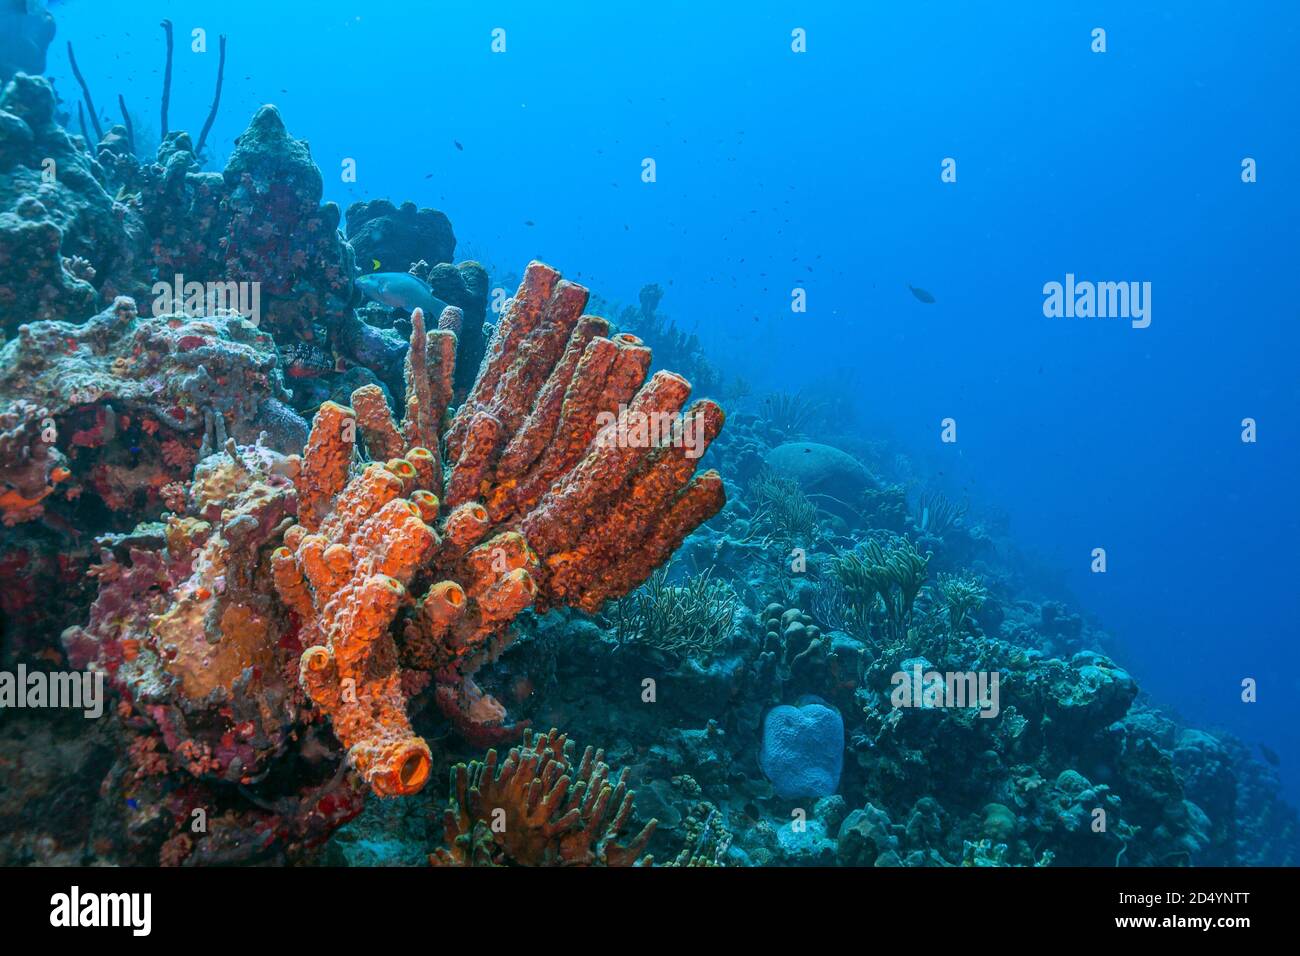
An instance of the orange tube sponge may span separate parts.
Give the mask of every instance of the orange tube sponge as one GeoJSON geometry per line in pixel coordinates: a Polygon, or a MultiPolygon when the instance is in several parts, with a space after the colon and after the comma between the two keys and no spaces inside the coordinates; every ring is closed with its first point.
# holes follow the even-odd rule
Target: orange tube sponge
{"type": "Polygon", "coordinates": [[[370,384],[357,389],[351,395],[351,402],[356,414],[356,422],[366,443],[367,450],[371,458],[380,460],[401,457],[407,447],[393,420],[382,390],[378,385],[370,384]]]}
{"type": "MultiPolygon", "coordinates": [[[[376,793],[387,796],[418,791],[427,777],[430,760],[427,746],[411,730],[398,669],[383,664],[396,660],[397,652],[389,628],[407,598],[405,585],[438,548],[439,540],[416,504],[401,497],[403,478],[387,466],[372,463],[317,512],[329,512],[314,534],[300,524],[285,532],[285,546],[272,556],[273,577],[283,600],[303,617],[302,638],[309,647],[301,657],[300,680],[315,704],[327,713],[354,766],[376,793]]],[[[309,445],[304,470],[315,452],[309,445]]]]}
{"type": "Polygon", "coordinates": [[[541,323],[543,307],[550,298],[559,279],[558,271],[534,260],[526,268],[520,287],[504,312],[488,347],[478,374],[465,402],[457,412],[447,436],[447,448],[451,458],[458,458],[465,431],[474,412],[491,405],[505,372],[516,360],[526,338],[541,323]]]}
{"type": "Polygon", "coordinates": [[[724,423],[721,408],[709,401],[696,402],[682,415],[691,384],[666,370],[647,379],[651,350],[629,333],[611,334],[607,320],[582,314],[588,291],[534,261],[494,331],[476,381],[442,434],[453,381],[456,316],[446,309],[437,330],[429,331],[422,312],[413,313],[403,422],[394,422],[377,388],[359,389],[351,399],[371,463],[347,481],[351,451],[334,438],[350,409],[326,404],[316,419],[303,468],[301,527],[291,528],[271,564],[278,589],[303,620],[303,635],[322,671],[304,667],[303,682],[354,753],[354,765],[379,766],[376,788],[391,792],[415,778],[374,755],[402,751],[410,734],[399,678],[403,665],[432,674],[435,701],[471,740],[501,740],[513,733],[501,704],[479,689],[472,675],[511,643],[510,623],[527,607],[575,606],[589,611],[639,585],[697,525],[721,508],[726,498],[716,472],[695,475],[698,459],[724,423]],[[355,695],[370,701],[367,720],[331,692],[331,679],[369,682],[355,695]],[[425,595],[409,612],[405,586],[425,595]]]}
{"type": "Polygon", "coordinates": [[[298,493],[298,514],[300,523],[309,530],[315,530],[324,518],[333,500],[346,484],[355,442],[355,411],[328,400],[317,411],[303,456],[302,466],[295,481],[298,493]]]}
{"type": "Polygon", "coordinates": [[[587,346],[595,337],[608,335],[609,325],[605,319],[594,316],[582,316],[571,335],[561,359],[537,397],[533,410],[502,453],[499,465],[500,473],[506,475],[520,474],[533,464],[546,446],[558,423],[565,395],[587,346]]]}

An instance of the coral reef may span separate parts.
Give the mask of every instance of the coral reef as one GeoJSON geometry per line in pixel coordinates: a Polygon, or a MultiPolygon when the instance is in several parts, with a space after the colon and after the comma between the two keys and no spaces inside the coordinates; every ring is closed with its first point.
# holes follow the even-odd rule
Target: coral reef
{"type": "Polygon", "coordinates": [[[428,863],[453,866],[754,865],[821,866],[1264,865],[1300,862],[1300,826],[1266,754],[1157,710],[1122,665],[1124,647],[1020,557],[1003,519],[858,426],[848,378],[753,399],[723,427],[721,407],[691,394],[725,384],[697,337],[660,310],[664,286],[643,286],[638,307],[603,306],[547,265],[531,262],[491,327],[488,296],[501,277],[476,261],[453,263],[457,237],[441,211],[380,199],[349,206],[345,231],[306,141],[291,136],[275,106],[259,108],[220,171],[203,168],[220,90],[199,136],[169,127],[171,27],[157,150],[119,96],[123,122],[107,129],[72,58],[89,116],[72,136],[42,69],[50,34],[44,16],[0,16],[0,664],[102,675],[111,693],[105,718],[7,711],[0,746],[0,864],[428,863]],[[412,283],[438,315],[372,292],[375,271],[412,283]],[[448,773],[448,803],[426,782],[448,773]]]}
{"type": "MultiPolygon", "coordinates": [[[[53,91],[44,79],[19,74],[0,95],[0,164],[7,173],[0,185],[0,266],[12,279],[0,294],[0,330],[10,334],[21,324],[39,320],[78,321],[117,295],[130,295],[156,315],[184,310],[194,317],[214,317],[213,300],[242,312],[288,353],[287,370],[290,377],[308,379],[336,373],[337,359],[365,364],[369,354],[348,352],[362,337],[340,334],[345,320],[356,321],[350,307],[355,266],[353,251],[339,232],[339,207],[322,201],[322,179],[306,143],[289,135],[275,106],[262,106],[239,139],[222,173],[201,171],[199,150],[183,130],[166,133],[154,161],[142,161],[108,133],[92,154],[57,124],[53,91]]],[[[312,410],[316,390],[309,388],[293,398],[303,410],[312,410]]]]}
{"type": "MultiPolygon", "coordinates": [[[[100,593],[87,622],[62,635],[70,664],[105,672],[124,705],[118,715],[124,754],[110,775],[131,794],[123,853],[171,862],[204,863],[301,853],[360,810],[349,768],[381,795],[411,793],[423,784],[431,767],[429,747],[412,731],[406,702],[432,679],[438,705],[475,740],[498,740],[518,732],[472,676],[511,642],[506,626],[528,605],[599,605],[642,582],[692,528],[722,506],[721,482],[713,471],[699,475],[683,444],[620,445],[595,417],[624,401],[647,411],[681,410],[690,386],[668,372],[643,381],[649,354],[631,337],[604,338],[600,320],[580,315],[586,291],[533,263],[482,367],[467,419],[448,416],[454,374],[456,309],[431,331],[417,312],[406,367],[406,414],[399,429],[376,385],[356,389],[350,409],[328,402],[318,411],[301,457],[226,436],[257,422],[279,379],[268,336],[240,318],[139,317],[127,298],[84,325],[26,325],[6,350],[6,371],[50,407],[18,402],[6,413],[10,440],[29,439],[28,469],[59,485],[58,434],[67,415],[94,410],[97,431],[73,434],[72,447],[97,449],[131,418],[156,422],[149,434],[179,434],[190,426],[204,446],[173,457],[177,478],[156,488],[174,514],[129,534],[101,536],[100,593]],[[313,728],[324,714],[348,752],[341,762],[313,728]],[[418,604],[405,600],[405,584],[428,584],[418,604]],[[197,405],[196,396],[246,403],[235,408],[197,405]],[[189,833],[184,824],[199,809],[210,828],[189,833]],[[383,461],[353,466],[357,446],[383,461]],[[524,383],[543,399],[535,408],[524,383]],[[240,787],[232,801],[221,785],[240,787]]],[[[50,491],[6,498],[15,521],[37,518],[50,491]]],[[[697,402],[706,443],[722,424],[716,404],[697,402]]]]}

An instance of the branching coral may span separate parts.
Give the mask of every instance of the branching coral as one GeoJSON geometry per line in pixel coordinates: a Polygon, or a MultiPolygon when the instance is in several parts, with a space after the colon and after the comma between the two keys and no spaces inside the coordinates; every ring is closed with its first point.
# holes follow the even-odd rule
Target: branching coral
{"type": "Polygon", "coordinates": [[[300,524],[286,532],[284,548],[275,553],[275,581],[282,597],[304,622],[303,684],[329,716],[356,765],[379,794],[413,793],[428,775],[428,746],[409,729],[402,667],[431,674],[439,707],[471,740],[496,741],[514,735],[501,704],[478,688],[472,675],[510,644],[509,623],[526,608],[568,605],[591,611],[642,583],[697,525],[721,509],[725,497],[717,472],[695,473],[698,455],[722,427],[722,410],[712,401],[698,401],[679,416],[691,388],[681,376],[661,371],[645,381],[650,352],[633,336],[606,337],[605,320],[582,314],[588,292],[541,263],[532,263],[492,338],[474,386],[443,432],[445,413],[451,397],[459,310],[446,309],[437,330],[426,331],[423,313],[415,311],[406,370],[405,417],[399,426],[373,391],[358,389],[351,409],[327,402],[316,417],[298,480],[300,524]],[[621,440],[618,422],[637,415],[676,417],[668,440],[643,444],[621,440]],[[358,436],[372,454],[404,453],[353,472],[351,463],[358,436]],[[389,630],[401,615],[403,640],[397,645],[389,630]],[[698,441],[687,443],[685,429],[695,427],[698,441]],[[424,594],[414,603],[407,590],[424,594]]]}
{"type": "Polygon", "coordinates": [[[760,414],[762,423],[768,433],[783,441],[806,437],[812,425],[825,413],[825,404],[800,393],[777,392],[768,395],[763,400],[760,414]]]}
{"type": "Polygon", "coordinates": [[[860,548],[837,557],[834,568],[851,601],[859,606],[859,614],[871,614],[879,606],[883,610],[886,633],[891,640],[898,640],[906,634],[915,600],[926,580],[929,555],[922,556],[906,538],[891,536],[883,545],[873,538],[860,548]]]}
{"type": "Polygon", "coordinates": [[[751,522],[759,531],[766,533],[764,544],[775,541],[787,544],[812,545],[821,534],[819,510],[802,490],[797,481],[776,474],[769,469],[763,469],[749,485],[750,496],[755,502],[755,512],[751,522]]]}
{"type": "Polygon", "coordinates": [[[947,630],[950,635],[964,635],[968,629],[971,617],[981,608],[987,599],[988,593],[977,577],[967,572],[960,574],[940,574],[936,586],[947,612],[947,630]]]}
{"type": "Polygon", "coordinates": [[[645,586],[615,603],[612,616],[617,640],[621,643],[640,644],[680,657],[707,657],[730,638],[739,599],[730,585],[712,578],[711,569],[690,577],[684,585],[669,585],[666,567],[655,572],[645,586]]]}
{"type": "Polygon", "coordinates": [[[456,765],[451,772],[449,803],[444,815],[445,844],[430,856],[430,864],[442,866],[650,866],[653,858],[638,859],[657,827],[653,818],[625,844],[618,839],[632,816],[634,796],[625,783],[626,769],[612,780],[602,751],[587,747],[575,765],[576,745],[555,729],[536,738],[528,732],[522,745],[512,748],[498,769],[498,752],[490,749],[484,761],[456,765]]]}
{"type": "Polygon", "coordinates": [[[870,641],[873,606],[864,602],[859,594],[851,594],[836,574],[817,580],[811,603],[811,610],[821,624],[831,629],[840,630],[864,642],[870,641]]]}
{"type": "Polygon", "coordinates": [[[953,529],[960,526],[968,507],[966,503],[956,504],[941,492],[923,493],[920,497],[914,521],[916,529],[919,533],[925,533],[940,538],[953,529]]]}

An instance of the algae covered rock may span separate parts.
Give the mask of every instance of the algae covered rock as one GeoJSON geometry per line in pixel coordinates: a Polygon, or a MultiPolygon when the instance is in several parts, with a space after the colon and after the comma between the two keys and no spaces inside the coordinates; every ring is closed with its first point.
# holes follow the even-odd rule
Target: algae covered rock
{"type": "Polygon", "coordinates": [[[420,208],[408,201],[396,206],[386,198],[353,203],[346,211],[346,236],[365,271],[404,271],[420,260],[433,264],[450,263],[455,252],[456,239],[450,222],[445,214],[432,208],[420,208]],[[380,263],[374,270],[370,268],[376,260],[380,263]]]}
{"type": "Polygon", "coordinates": [[[1068,676],[1053,684],[1047,700],[1047,715],[1069,727],[1097,729],[1120,719],[1127,713],[1138,692],[1138,686],[1130,674],[1104,656],[1093,652],[1079,652],[1070,659],[1068,676]]]}
{"type": "Polygon", "coordinates": [[[290,136],[276,107],[262,106],[239,138],[223,174],[227,193],[223,207],[231,214],[225,241],[226,280],[260,282],[263,326],[279,333],[292,329],[308,340],[314,336],[313,322],[332,330],[347,311],[356,269],[351,249],[339,233],[340,209],[333,203],[320,204],[323,192],[321,172],[312,160],[308,143],[290,136]]]}
{"type": "Polygon", "coordinates": [[[0,92],[0,276],[0,337],[11,336],[21,323],[45,320],[78,320],[118,294],[141,295],[145,288],[137,270],[148,246],[144,225],[136,211],[114,200],[106,189],[104,169],[84,150],[80,139],[69,135],[55,120],[55,93],[46,79],[19,73],[0,92]]]}

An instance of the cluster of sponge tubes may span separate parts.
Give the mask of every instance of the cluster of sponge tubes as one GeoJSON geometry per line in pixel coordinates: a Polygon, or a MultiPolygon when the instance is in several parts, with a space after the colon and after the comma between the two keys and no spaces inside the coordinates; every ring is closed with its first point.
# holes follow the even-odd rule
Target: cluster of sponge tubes
{"type": "Polygon", "coordinates": [[[417,309],[405,368],[405,418],[395,422],[379,389],[371,385],[353,392],[351,408],[326,402],[315,417],[298,478],[298,520],[272,558],[277,590],[300,621],[302,685],[328,716],[356,768],[378,795],[410,794],[423,787],[432,764],[428,745],[412,731],[407,697],[433,683],[437,705],[469,739],[485,745],[517,734],[501,704],[477,686],[472,675],[510,644],[510,624],[524,609],[569,606],[591,611],[635,588],[671,555],[685,537],[726,503],[721,479],[714,470],[696,474],[697,457],[723,426],[723,410],[707,399],[685,406],[691,387],[680,375],[661,370],[648,378],[651,351],[632,335],[613,335],[605,319],[583,314],[588,292],[539,262],[532,262],[496,329],[465,402],[450,415],[459,311],[449,307],[431,331],[417,309]],[[627,442],[616,423],[630,416],[674,421],[672,432],[653,442],[627,442]],[[698,441],[683,440],[692,422],[699,425],[698,441]],[[362,444],[371,463],[357,467],[362,444]]]}

